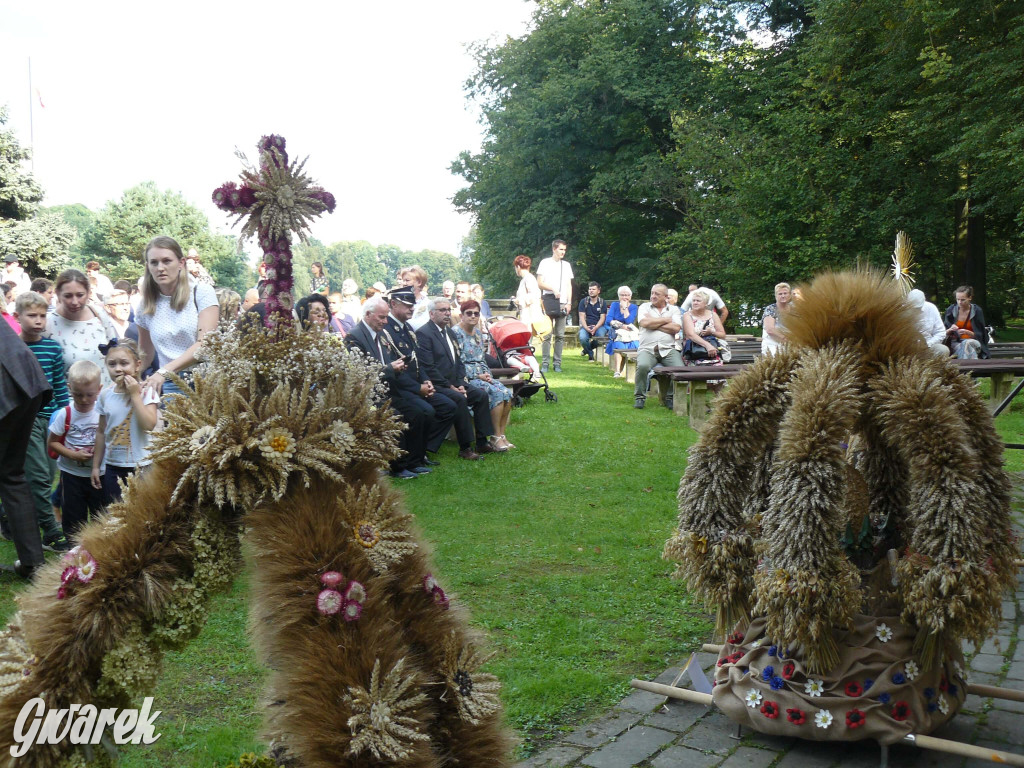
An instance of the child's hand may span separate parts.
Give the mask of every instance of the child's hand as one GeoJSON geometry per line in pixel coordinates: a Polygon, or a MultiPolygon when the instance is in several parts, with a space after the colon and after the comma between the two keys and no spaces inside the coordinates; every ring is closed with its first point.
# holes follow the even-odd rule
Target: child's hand
{"type": "Polygon", "coordinates": [[[102,490],[102,479],[99,468],[93,467],[91,475],[91,484],[95,489],[102,490]]]}
{"type": "Polygon", "coordinates": [[[125,373],[122,378],[123,385],[128,394],[133,396],[139,394],[141,391],[141,384],[137,379],[125,373]]]}
{"type": "Polygon", "coordinates": [[[72,458],[77,461],[82,462],[92,462],[93,450],[71,450],[72,458]]]}

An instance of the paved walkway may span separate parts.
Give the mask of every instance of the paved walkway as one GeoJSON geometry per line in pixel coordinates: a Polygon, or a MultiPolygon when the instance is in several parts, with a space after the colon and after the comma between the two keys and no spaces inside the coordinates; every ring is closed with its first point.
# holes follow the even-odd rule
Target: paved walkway
{"type": "MultiPolygon", "coordinates": [[[[877,768],[881,751],[875,742],[837,743],[815,742],[761,735],[744,728],[742,738],[736,739],[737,726],[714,708],[680,701],[669,701],[657,694],[636,690],[601,718],[553,742],[542,751],[520,764],[518,768],[626,768],[633,766],[661,768],[877,768]]],[[[1014,597],[1003,602],[1003,620],[996,635],[978,649],[964,647],[970,659],[970,683],[994,685],[1024,691],[1024,574],[1022,570],[1014,597]]],[[[1024,703],[967,695],[964,709],[935,736],[1024,755],[1024,703]]],[[[994,765],[986,761],[963,758],[899,744],[890,747],[889,764],[892,768],[956,768],[994,765]]],[[[671,685],[680,673],[677,665],[660,674],[654,681],[671,685]]],[[[697,655],[709,678],[717,657],[707,653],[697,655]]]]}

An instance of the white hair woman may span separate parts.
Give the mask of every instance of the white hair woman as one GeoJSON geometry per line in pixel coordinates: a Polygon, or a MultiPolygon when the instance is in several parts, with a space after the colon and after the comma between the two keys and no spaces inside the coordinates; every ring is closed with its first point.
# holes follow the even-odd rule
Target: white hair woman
{"type": "Polygon", "coordinates": [[[783,321],[785,312],[789,309],[791,302],[791,288],[788,283],[783,282],[776,284],[774,290],[775,302],[765,307],[762,318],[762,355],[774,354],[786,340],[783,321]]]}

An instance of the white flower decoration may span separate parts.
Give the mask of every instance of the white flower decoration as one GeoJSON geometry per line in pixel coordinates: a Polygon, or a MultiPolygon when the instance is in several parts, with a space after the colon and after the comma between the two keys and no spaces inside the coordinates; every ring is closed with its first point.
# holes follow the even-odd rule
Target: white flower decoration
{"type": "Polygon", "coordinates": [[[959,662],[955,662],[953,666],[955,674],[962,679],[966,678],[965,677],[965,671],[963,667],[959,662]]]}
{"type": "Polygon", "coordinates": [[[884,643],[888,642],[893,638],[894,634],[892,629],[888,627],[885,623],[881,623],[876,629],[875,633],[878,640],[884,643]]]}
{"type": "Polygon", "coordinates": [[[819,710],[815,716],[815,723],[817,727],[825,729],[831,725],[834,719],[832,713],[826,710],[819,710]]]}
{"type": "Polygon", "coordinates": [[[763,697],[761,693],[755,689],[750,689],[745,696],[745,700],[748,707],[756,709],[761,705],[763,697]]]}
{"type": "Polygon", "coordinates": [[[763,640],[762,639],[759,639],[752,641],[749,645],[750,648],[753,649],[759,648],[762,644],[763,640]]]}
{"type": "Polygon", "coordinates": [[[943,715],[948,714],[949,710],[949,704],[944,695],[940,695],[938,701],[938,709],[943,715]]]}
{"type": "Polygon", "coordinates": [[[823,680],[809,679],[805,684],[805,694],[812,697],[817,697],[821,696],[825,688],[823,680]]]}
{"type": "Polygon", "coordinates": [[[295,454],[296,442],[289,431],[279,427],[271,428],[264,436],[259,447],[265,458],[275,462],[283,462],[288,460],[295,454]]]}
{"type": "Polygon", "coordinates": [[[905,675],[908,680],[915,680],[920,671],[918,665],[912,660],[905,665],[905,675]]]}
{"type": "Polygon", "coordinates": [[[214,426],[210,425],[205,425],[194,432],[189,443],[192,450],[193,454],[199,454],[203,452],[216,435],[216,430],[214,426]]]}
{"type": "Polygon", "coordinates": [[[339,420],[334,422],[331,432],[330,440],[332,444],[343,451],[350,449],[355,443],[355,437],[354,432],[348,422],[339,420]]]}

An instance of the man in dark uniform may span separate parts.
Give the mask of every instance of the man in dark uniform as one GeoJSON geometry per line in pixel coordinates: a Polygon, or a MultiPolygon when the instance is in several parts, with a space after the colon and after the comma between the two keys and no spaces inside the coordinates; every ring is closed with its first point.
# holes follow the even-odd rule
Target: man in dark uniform
{"type": "Polygon", "coordinates": [[[41,537],[28,482],[24,473],[24,463],[33,424],[39,409],[50,401],[52,390],[34,354],[6,323],[0,323],[0,494],[18,557],[13,569],[20,576],[30,579],[32,574],[44,561],[41,537]]]}
{"type": "Polygon", "coordinates": [[[479,460],[480,454],[495,452],[487,439],[493,432],[488,396],[480,389],[469,387],[458,341],[449,327],[450,303],[445,299],[433,299],[428,303],[430,320],[421,327],[417,333],[418,357],[425,376],[433,382],[436,390],[453,401],[457,409],[454,424],[460,447],[460,457],[471,460],[479,460]],[[476,450],[472,449],[475,436],[476,450]]]}
{"type": "Polygon", "coordinates": [[[406,372],[407,364],[400,354],[391,347],[381,333],[386,323],[389,311],[387,303],[379,297],[374,297],[363,304],[363,318],[344,339],[346,345],[381,363],[383,376],[393,408],[407,425],[399,441],[399,446],[403,454],[390,463],[390,473],[393,478],[412,479],[431,470],[424,465],[426,440],[432,409],[424,403],[425,408],[414,407],[406,393],[419,391],[419,384],[406,372]]]}
{"type": "MultiPolygon", "coordinates": [[[[408,322],[412,316],[416,298],[411,288],[402,287],[391,290],[388,300],[390,312],[382,335],[397,353],[407,361],[406,371],[419,385],[419,393],[413,393],[403,390],[400,396],[413,401],[412,407],[428,406],[431,412],[431,422],[426,439],[426,451],[437,454],[456,416],[457,408],[451,399],[436,391],[433,383],[425,375],[417,354],[417,337],[408,322]]],[[[440,464],[428,457],[424,460],[431,466],[440,464]]]]}

